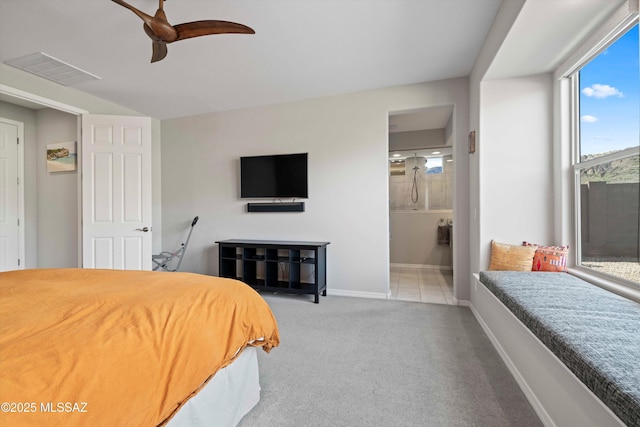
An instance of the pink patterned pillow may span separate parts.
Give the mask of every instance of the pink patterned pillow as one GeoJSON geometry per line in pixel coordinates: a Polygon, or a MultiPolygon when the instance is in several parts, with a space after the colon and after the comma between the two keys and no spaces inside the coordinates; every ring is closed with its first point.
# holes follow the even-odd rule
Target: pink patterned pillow
{"type": "Polygon", "coordinates": [[[537,246],[537,249],[534,255],[532,269],[532,271],[565,272],[566,272],[566,267],[569,250],[569,246],[542,246],[523,241],[523,246],[537,246]]]}

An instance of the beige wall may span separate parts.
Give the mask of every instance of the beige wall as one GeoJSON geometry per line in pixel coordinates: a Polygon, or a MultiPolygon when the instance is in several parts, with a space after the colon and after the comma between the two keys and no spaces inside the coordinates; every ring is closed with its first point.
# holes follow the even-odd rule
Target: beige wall
{"type": "MultiPolygon", "coordinates": [[[[186,270],[214,274],[218,271],[215,240],[233,237],[258,238],[288,238],[331,241],[328,266],[329,289],[344,295],[385,297],[389,288],[389,227],[387,162],[388,156],[388,113],[398,113],[436,106],[454,105],[453,136],[457,159],[456,170],[455,221],[459,223],[454,239],[458,248],[468,248],[468,220],[466,135],[468,131],[468,82],[466,77],[435,82],[396,87],[307,101],[153,122],[154,130],[154,249],[157,245],[160,226],[164,227],[162,247],[168,249],[179,245],[193,216],[201,216],[184,263],[186,270]],[[243,155],[301,152],[310,152],[310,197],[307,201],[307,212],[300,214],[249,214],[245,212],[246,202],[238,198],[238,158],[243,155]],[[162,133],[162,160],[156,155],[162,133]],[[162,208],[162,223],[158,224],[160,201],[162,208]]],[[[91,96],[22,73],[0,64],[0,83],[99,114],[137,115],[131,111],[91,96]]],[[[468,278],[468,251],[462,249],[454,254],[455,277],[468,278]]],[[[464,280],[455,284],[458,299],[465,299],[470,282],[464,280]]],[[[61,251],[74,249],[60,246],[61,251]]]]}
{"type": "Polygon", "coordinates": [[[422,265],[447,268],[452,268],[452,254],[448,245],[439,245],[437,237],[438,225],[441,219],[448,220],[453,218],[452,204],[453,194],[453,163],[443,161],[443,174],[425,174],[425,157],[418,157],[417,165],[419,169],[415,177],[417,185],[417,201],[413,203],[414,173],[413,168],[416,163],[414,158],[406,158],[404,175],[390,175],[389,180],[390,222],[390,259],[392,264],[405,264],[422,265]]]}
{"type": "Polygon", "coordinates": [[[72,142],[77,140],[77,116],[48,108],[36,111],[37,133],[37,150],[35,154],[35,161],[37,172],[37,192],[38,208],[37,212],[38,234],[38,243],[37,248],[39,268],[51,268],[78,267],[78,170],[65,172],[48,172],[46,162],[46,149],[48,144],[64,142],[72,142]]]}
{"type": "Polygon", "coordinates": [[[24,125],[24,156],[24,184],[25,196],[24,194],[25,214],[24,222],[25,228],[25,255],[26,259],[24,264],[26,268],[34,268],[38,266],[37,248],[38,232],[37,167],[37,129],[36,114],[35,110],[0,102],[0,117],[23,123],[24,125]]]}
{"type": "MultiPolygon", "coordinates": [[[[187,271],[217,274],[217,240],[232,238],[330,241],[327,267],[329,292],[336,294],[386,297],[389,290],[389,241],[388,138],[387,123],[389,113],[445,105],[455,105],[455,143],[462,151],[456,166],[456,216],[460,215],[461,230],[459,235],[461,252],[455,267],[468,272],[466,244],[468,213],[465,197],[468,180],[465,151],[468,117],[467,78],[396,87],[291,103],[162,121],[163,219],[165,232],[162,239],[168,247],[177,245],[183,238],[190,219],[197,214],[200,218],[183,265],[187,271]],[[239,156],[295,152],[309,152],[309,195],[304,213],[246,213],[246,200],[239,199],[239,156]]],[[[468,294],[468,281],[456,284],[462,294],[468,294]]]]}
{"type": "Polygon", "coordinates": [[[404,264],[436,267],[448,269],[452,267],[452,253],[449,244],[438,244],[438,226],[441,220],[453,219],[453,211],[391,211],[390,216],[390,259],[392,264],[404,264]]]}
{"type": "Polygon", "coordinates": [[[427,130],[400,132],[389,133],[389,143],[390,151],[398,150],[421,149],[431,147],[437,147],[446,145],[445,129],[431,129],[427,130]]]}
{"type": "Polygon", "coordinates": [[[77,132],[76,116],[48,108],[36,110],[0,102],[0,116],[23,123],[25,131],[24,141],[25,209],[25,268],[67,267],[78,267],[78,216],[77,171],[54,173],[47,172],[46,163],[46,144],[75,141],[77,132]]]}
{"type": "MultiPolygon", "coordinates": [[[[65,140],[76,140],[76,136],[71,136],[68,132],[71,121],[63,120],[57,124],[55,118],[72,117],[75,125],[77,116],[52,109],[33,110],[0,101],[0,116],[25,123],[25,213],[27,224],[26,231],[26,267],[31,268],[49,266],[56,267],[75,266],[79,261],[71,262],[72,254],[78,254],[77,230],[75,234],[76,240],[71,239],[73,233],[66,227],[74,219],[78,228],[77,183],[77,173],[50,176],[42,172],[44,166],[38,160],[38,152],[53,137],[64,136],[65,140]],[[51,183],[62,184],[66,190],[73,178],[76,182],[73,193],[65,191],[63,200],[54,200],[51,195],[51,183]],[[52,237],[41,233],[49,228],[52,221],[59,221],[65,224],[65,229],[52,237]],[[56,212],[55,216],[48,215],[47,209],[52,209],[56,212]],[[64,208],[59,206],[64,200],[64,208]],[[77,206],[70,207],[75,201],[77,206]]],[[[103,99],[87,94],[70,87],[66,87],[5,65],[0,63],[0,83],[10,89],[25,92],[47,102],[52,101],[54,105],[63,104],[92,114],[129,115],[139,116],[141,114],[103,99]]],[[[152,118],[152,201],[153,253],[162,251],[161,186],[161,130],[160,121],[152,118]]]]}

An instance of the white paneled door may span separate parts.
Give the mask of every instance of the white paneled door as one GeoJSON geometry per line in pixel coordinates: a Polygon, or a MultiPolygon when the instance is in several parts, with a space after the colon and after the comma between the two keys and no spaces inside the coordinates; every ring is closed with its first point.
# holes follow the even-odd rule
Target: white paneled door
{"type": "Polygon", "coordinates": [[[152,258],[151,201],[151,119],[146,117],[91,115],[82,115],[82,165],[83,267],[132,270],[151,270],[152,258]]]}
{"type": "Polygon", "coordinates": [[[23,239],[21,233],[21,228],[24,224],[20,224],[22,211],[21,206],[21,192],[20,161],[20,136],[22,124],[0,118],[0,271],[6,271],[24,268],[24,251],[21,247],[23,239]]]}

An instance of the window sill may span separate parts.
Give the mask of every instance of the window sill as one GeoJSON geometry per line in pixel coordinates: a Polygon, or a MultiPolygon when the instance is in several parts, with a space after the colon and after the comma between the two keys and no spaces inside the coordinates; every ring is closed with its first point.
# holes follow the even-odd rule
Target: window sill
{"type": "Polygon", "coordinates": [[[623,280],[617,281],[595,274],[588,269],[580,267],[567,268],[568,273],[588,282],[629,299],[640,303],[640,286],[631,282],[621,281],[623,280]]]}

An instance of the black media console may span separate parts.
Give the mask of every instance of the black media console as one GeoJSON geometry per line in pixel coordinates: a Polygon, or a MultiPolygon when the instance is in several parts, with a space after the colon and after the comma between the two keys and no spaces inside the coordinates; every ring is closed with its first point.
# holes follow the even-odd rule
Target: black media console
{"type": "Polygon", "coordinates": [[[257,290],[274,291],[302,294],[315,294],[315,303],[319,303],[319,294],[326,296],[326,247],[330,242],[284,241],[231,239],[216,242],[219,246],[219,276],[241,280],[257,290]]]}

